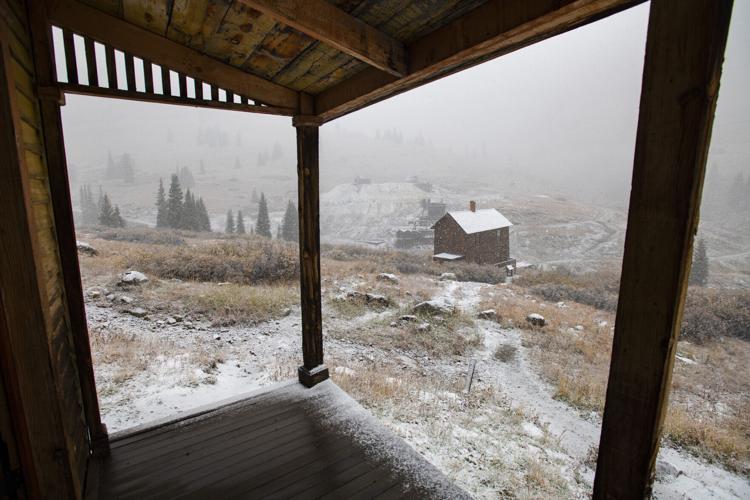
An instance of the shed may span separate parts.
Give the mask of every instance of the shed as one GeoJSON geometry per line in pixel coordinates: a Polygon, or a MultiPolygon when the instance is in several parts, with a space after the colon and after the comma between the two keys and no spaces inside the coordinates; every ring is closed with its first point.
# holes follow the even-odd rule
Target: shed
{"type": "MultiPolygon", "coordinates": [[[[266,496],[275,492],[317,497],[463,497],[462,491],[416,456],[416,467],[404,470],[394,449],[409,454],[409,447],[360,413],[355,420],[367,428],[377,461],[347,433],[347,414],[357,405],[327,380],[322,329],[319,222],[319,128],[330,121],[406,91],[632,7],[643,0],[451,0],[388,2],[377,0],[241,0],[181,2],[166,0],[0,0],[0,421],[1,491],[9,497],[78,499],[127,493],[138,498],[266,496]],[[299,381],[122,436],[110,436],[100,417],[80,281],[60,111],[67,93],[287,116],[296,129],[297,143],[301,310],[299,381]],[[53,51],[52,26],[62,29],[63,51],[53,51]],[[282,414],[295,433],[283,432],[273,421],[282,414]],[[220,450],[208,462],[199,458],[208,450],[220,450]]],[[[651,0],[650,13],[619,300],[593,498],[645,498],[650,494],[671,378],[724,53],[733,0],[651,0]]]]}
{"type": "Polygon", "coordinates": [[[469,210],[463,211],[449,211],[432,226],[434,230],[434,250],[433,259],[438,261],[459,259],[479,264],[489,264],[501,266],[512,265],[510,257],[509,228],[513,225],[510,221],[494,208],[477,210],[475,202],[471,200],[469,210]],[[445,255],[452,255],[447,259],[445,255]]]}

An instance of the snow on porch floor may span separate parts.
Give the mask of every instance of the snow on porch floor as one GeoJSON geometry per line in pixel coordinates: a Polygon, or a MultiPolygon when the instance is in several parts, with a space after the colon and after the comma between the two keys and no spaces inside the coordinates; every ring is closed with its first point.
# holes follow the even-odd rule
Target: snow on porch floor
{"type": "Polygon", "coordinates": [[[296,495],[302,498],[468,498],[467,494],[455,485],[406,443],[387,429],[355,401],[329,380],[309,390],[296,382],[285,382],[179,418],[154,423],[112,436],[111,454],[95,467],[89,483],[98,489],[98,498],[288,498],[296,495]]]}

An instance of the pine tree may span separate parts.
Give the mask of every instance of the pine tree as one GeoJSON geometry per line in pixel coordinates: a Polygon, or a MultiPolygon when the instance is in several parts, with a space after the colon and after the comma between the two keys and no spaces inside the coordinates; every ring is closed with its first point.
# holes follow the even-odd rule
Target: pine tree
{"type": "Polygon", "coordinates": [[[82,221],[83,225],[96,225],[98,222],[99,210],[98,205],[94,201],[90,186],[88,185],[82,185],[79,189],[79,203],[81,211],[82,221]]]}
{"type": "Polygon", "coordinates": [[[163,181],[160,177],[159,183],[159,187],[157,193],[156,208],[157,206],[156,227],[161,228],[168,227],[167,212],[167,205],[166,196],[163,184],[163,181]]]}
{"type": "Polygon", "coordinates": [[[703,238],[699,239],[693,256],[693,260],[689,282],[691,284],[700,286],[704,286],[707,284],[709,271],[709,261],[707,255],[706,246],[703,238]]]}
{"type": "Polygon", "coordinates": [[[200,223],[199,227],[200,231],[211,232],[210,219],[204,202],[202,198],[198,198],[197,206],[200,223]]]}
{"type": "Polygon", "coordinates": [[[272,238],[269,215],[266,201],[264,193],[261,193],[259,204],[258,216],[255,227],[256,234],[269,238],[272,238]]]}
{"type": "Polygon", "coordinates": [[[178,176],[173,173],[171,180],[167,202],[167,210],[166,212],[167,226],[171,228],[179,228],[182,220],[183,202],[183,195],[178,176]]]}
{"type": "Polygon", "coordinates": [[[113,227],[115,219],[114,218],[115,212],[108,195],[104,194],[102,198],[102,202],[100,206],[98,220],[99,224],[105,226],[109,227],[113,227]]]}
{"type": "Polygon", "coordinates": [[[231,210],[229,210],[227,214],[226,220],[225,233],[230,234],[236,233],[235,232],[235,227],[234,218],[231,210]]]}
{"type": "Polygon", "coordinates": [[[277,225],[276,239],[282,239],[282,229],[281,225],[277,225]]]}
{"type": "Polygon", "coordinates": [[[243,218],[242,211],[238,211],[238,213],[236,221],[236,228],[235,230],[236,234],[246,234],[246,231],[243,218]]]}
{"type": "Polygon", "coordinates": [[[187,189],[184,197],[184,201],[182,209],[182,216],[180,226],[183,229],[192,230],[196,230],[197,223],[196,212],[196,204],[193,196],[189,189],[187,189]]]}
{"type": "Polygon", "coordinates": [[[125,222],[120,213],[119,206],[115,205],[111,221],[112,227],[125,227],[125,222]]]}
{"type": "Polygon", "coordinates": [[[282,224],[282,232],[281,237],[287,241],[297,241],[299,236],[298,217],[297,210],[293,202],[290,200],[287,205],[282,224]]]}
{"type": "Polygon", "coordinates": [[[114,179],[118,177],[117,167],[112,156],[111,151],[108,151],[108,156],[106,169],[105,174],[105,178],[110,179],[114,179]]]}
{"type": "Polygon", "coordinates": [[[121,179],[125,182],[129,184],[134,183],[135,179],[135,173],[134,162],[132,158],[129,153],[124,153],[120,158],[118,163],[119,163],[118,173],[121,179]]]}

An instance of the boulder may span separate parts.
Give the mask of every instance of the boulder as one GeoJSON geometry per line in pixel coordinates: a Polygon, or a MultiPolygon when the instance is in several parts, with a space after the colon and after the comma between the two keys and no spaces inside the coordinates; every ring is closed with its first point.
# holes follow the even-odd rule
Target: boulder
{"type": "Polygon", "coordinates": [[[367,293],[365,295],[366,303],[384,307],[388,307],[390,304],[390,300],[386,296],[377,294],[367,293]]]}
{"type": "Polygon", "coordinates": [[[449,272],[445,272],[440,275],[440,280],[443,281],[456,281],[456,277],[455,273],[449,272]]]}
{"type": "Polygon", "coordinates": [[[477,316],[479,319],[492,320],[496,318],[497,314],[495,310],[493,309],[490,309],[479,312],[477,316]]]}
{"type": "Polygon", "coordinates": [[[173,325],[177,323],[177,320],[173,317],[167,317],[166,322],[169,325],[173,325]]]}
{"type": "Polygon", "coordinates": [[[147,311],[144,309],[140,307],[136,307],[125,311],[133,316],[140,318],[144,318],[147,314],[147,311]]]}
{"type": "Polygon", "coordinates": [[[541,327],[545,326],[545,318],[541,315],[537,313],[531,313],[526,317],[526,321],[532,325],[541,327]]]}
{"type": "Polygon", "coordinates": [[[454,305],[446,299],[433,299],[431,300],[422,302],[414,306],[413,313],[418,314],[435,316],[433,315],[448,315],[454,313],[454,305]]]}
{"type": "Polygon", "coordinates": [[[131,297],[126,295],[122,295],[119,297],[119,301],[126,304],[130,304],[135,300],[131,297]]]}
{"type": "Polygon", "coordinates": [[[416,330],[419,332],[425,332],[430,331],[431,327],[430,324],[425,322],[426,323],[419,323],[421,324],[417,325],[416,330]]]}
{"type": "Polygon", "coordinates": [[[398,278],[395,274],[389,273],[381,273],[376,276],[376,280],[388,282],[393,284],[397,284],[399,283],[399,279],[398,278]]]}
{"type": "Polygon", "coordinates": [[[144,274],[138,271],[131,270],[124,273],[120,276],[120,284],[127,285],[141,284],[148,281],[148,277],[144,274]]]}
{"type": "Polygon", "coordinates": [[[88,243],[80,241],[76,242],[78,253],[93,256],[98,255],[98,251],[88,243]]]}

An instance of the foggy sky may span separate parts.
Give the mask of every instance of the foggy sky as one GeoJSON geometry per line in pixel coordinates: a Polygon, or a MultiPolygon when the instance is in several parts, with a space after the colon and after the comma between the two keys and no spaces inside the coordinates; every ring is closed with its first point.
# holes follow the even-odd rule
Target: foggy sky
{"type": "MultiPolygon", "coordinates": [[[[467,151],[487,150],[485,163],[549,177],[572,186],[579,183],[617,182],[628,188],[633,155],[648,15],[648,3],[430,84],[351,114],[322,127],[321,140],[326,150],[346,149],[347,134],[354,133],[375,137],[378,130],[397,128],[407,137],[421,136],[437,146],[461,154],[467,151]]],[[[134,151],[137,158],[151,155],[182,160],[190,153],[185,147],[164,145],[167,131],[180,137],[194,138],[200,126],[216,126],[242,135],[248,150],[277,141],[288,151],[293,170],[294,131],[288,118],[68,95],[63,112],[67,152],[70,162],[85,165],[103,161],[108,151],[134,151]]],[[[750,0],[739,0],[735,4],[723,75],[709,166],[718,165],[724,171],[747,169],[750,152],[750,102],[746,90],[750,85],[750,0]]],[[[471,160],[457,168],[458,175],[471,175],[471,160]]],[[[358,165],[347,165],[355,175],[358,165]]]]}

